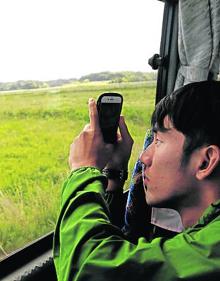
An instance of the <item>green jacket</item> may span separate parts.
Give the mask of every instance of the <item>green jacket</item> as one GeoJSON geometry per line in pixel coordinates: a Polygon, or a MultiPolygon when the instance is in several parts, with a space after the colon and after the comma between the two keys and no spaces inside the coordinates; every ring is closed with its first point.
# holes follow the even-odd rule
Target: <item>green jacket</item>
{"type": "Polygon", "coordinates": [[[139,238],[137,244],[132,243],[125,238],[119,228],[111,224],[109,211],[104,198],[105,189],[107,181],[98,169],[91,167],[86,167],[74,170],[64,184],[62,196],[61,209],[55,232],[54,241],[54,259],[57,275],[59,281],[73,280],[88,281],[95,281],[108,280],[106,281],[129,280],[139,281],[146,280],[159,280],[163,281],[180,280],[216,280],[220,280],[220,201],[210,206],[205,212],[197,224],[171,239],[161,238],[156,238],[149,242],[144,238],[139,238]]]}

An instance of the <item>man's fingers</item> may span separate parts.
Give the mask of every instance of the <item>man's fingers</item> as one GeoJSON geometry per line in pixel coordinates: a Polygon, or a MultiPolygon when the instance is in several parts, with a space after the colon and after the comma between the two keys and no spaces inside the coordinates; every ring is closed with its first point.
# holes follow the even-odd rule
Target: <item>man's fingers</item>
{"type": "Polygon", "coordinates": [[[128,144],[132,145],[133,144],[133,140],[129,132],[123,116],[120,116],[119,127],[120,132],[122,140],[128,144]]]}
{"type": "Polygon", "coordinates": [[[89,101],[89,111],[90,123],[91,129],[98,130],[100,130],[99,121],[98,113],[95,101],[94,99],[90,98],[89,101]]]}
{"type": "Polygon", "coordinates": [[[91,127],[91,125],[90,124],[86,124],[83,130],[84,131],[88,131],[91,127]]]}

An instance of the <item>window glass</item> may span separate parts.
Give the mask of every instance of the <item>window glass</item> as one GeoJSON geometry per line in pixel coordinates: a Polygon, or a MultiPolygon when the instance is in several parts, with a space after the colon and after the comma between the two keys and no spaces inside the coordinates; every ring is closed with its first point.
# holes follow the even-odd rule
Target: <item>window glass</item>
{"type": "Polygon", "coordinates": [[[62,183],[69,172],[67,160],[70,143],[88,121],[87,102],[89,97],[97,98],[100,93],[107,91],[120,92],[124,97],[123,111],[135,143],[129,170],[131,171],[141,149],[144,137],[154,105],[156,78],[156,72],[152,72],[148,64],[148,58],[159,51],[163,10],[163,2],[154,0],[36,0],[7,0],[0,3],[1,46],[0,61],[0,206],[0,258],[7,256],[10,252],[54,229],[59,207],[59,201],[62,183]]]}

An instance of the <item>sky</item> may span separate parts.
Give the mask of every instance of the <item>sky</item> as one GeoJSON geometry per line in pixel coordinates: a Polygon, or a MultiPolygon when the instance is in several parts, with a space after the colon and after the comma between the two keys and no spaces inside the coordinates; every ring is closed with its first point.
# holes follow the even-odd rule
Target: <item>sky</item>
{"type": "Polygon", "coordinates": [[[1,33],[0,62],[0,82],[5,82],[21,80],[50,80],[62,78],[79,78],[84,75],[96,72],[107,71],[152,71],[148,64],[148,58],[159,52],[164,2],[153,0],[2,0],[0,4],[0,27],[1,33]]]}

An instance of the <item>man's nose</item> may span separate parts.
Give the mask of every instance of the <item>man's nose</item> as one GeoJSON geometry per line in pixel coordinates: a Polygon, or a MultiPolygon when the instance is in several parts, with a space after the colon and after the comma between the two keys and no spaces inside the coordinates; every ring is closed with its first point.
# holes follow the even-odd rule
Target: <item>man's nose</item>
{"type": "Polygon", "coordinates": [[[142,163],[146,166],[148,167],[151,166],[152,162],[152,149],[150,144],[144,151],[143,150],[139,158],[142,163]]]}

